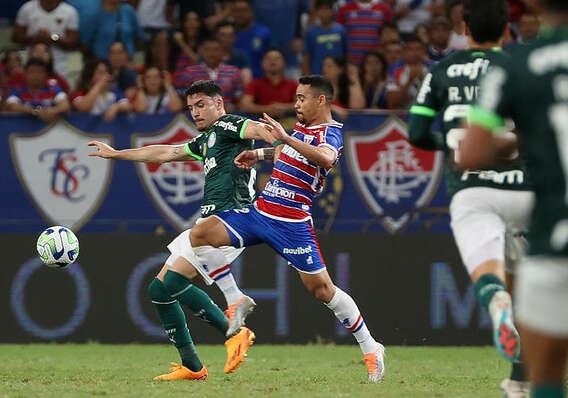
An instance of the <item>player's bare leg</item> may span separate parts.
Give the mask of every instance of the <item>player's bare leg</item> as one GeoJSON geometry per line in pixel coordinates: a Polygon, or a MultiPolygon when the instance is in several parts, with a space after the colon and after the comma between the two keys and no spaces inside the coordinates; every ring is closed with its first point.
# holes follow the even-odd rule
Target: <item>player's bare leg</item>
{"type": "Polygon", "coordinates": [[[494,343],[499,353],[506,359],[512,362],[516,361],[520,355],[520,337],[518,332],[513,323],[513,310],[511,296],[506,290],[505,279],[505,265],[503,261],[499,260],[488,260],[475,268],[471,275],[475,288],[476,296],[480,304],[488,310],[492,319],[494,343]]]}
{"type": "Polygon", "coordinates": [[[544,397],[564,397],[563,388],[566,369],[566,363],[568,351],[568,338],[553,338],[533,329],[521,326],[521,330],[523,339],[525,346],[523,350],[523,354],[528,367],[531,382],[533,383],[533,396],[544,397]]]}
{"type": "Polygon", "coordinates": [[[334,285],[326,269],[316,274],[311,274],[303,272],[299,272],[301,279],[308,291],[325,304],[329,309],[333,311],[339,322],[351,332],[357,341],[364,355],[364,361],[367,368],[369,382],[380,382],[384,377],[385,370],[384,357],[384,346],[376,341],[371,335],[357,306],[353,299],[345,292],[334,285]]]}

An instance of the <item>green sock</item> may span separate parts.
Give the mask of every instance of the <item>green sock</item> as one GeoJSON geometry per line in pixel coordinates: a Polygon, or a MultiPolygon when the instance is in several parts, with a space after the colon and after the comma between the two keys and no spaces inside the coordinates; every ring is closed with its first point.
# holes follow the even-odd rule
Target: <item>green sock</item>
{"type": "Polygon", "coordinates": [[[512,363],[512,368],[510,378],[511,380],[523,382],[527,381],[525,370],[524,362],[520,361],[516,361],[512,363]]]}
{"type": "Polygon", "coordinates": [[[178,301],[172,298],[161,281],[157,279],[153,279],[148,288],[148,294],[159,316],[163,326],[170,340],[178,350],[183,365],[193,371],[197,371],[201,370],[203,366],[197,353],[186,323],[185,315],[178,301]]]}
{"type": "Polygon", "coordinates": [[[203,290],[192,284],[190,280],[175,271],[168,270],[164,278],[164,284],[172,297],[182,303],[188,306],[194,314],[209,323],[224,335],[228,328],[228,321],[225,315],[220,309],[203,290]]]}
{"type": "Polygon", "coordinates": [[[533,385],[531,392],[531,398],[561,398],[565,397],[562,383],[554,384],[556,383],[547,383],[545,384],[533,385]]]}
{"type": "Polygon", "coordinates": [[[476,297],[481,306],[487,310],[492,299],[495,294],[500,291],[505,291],[506,289],[505,283],[494,274],[483,274],[478,280],[475,284],[474,288],[476,297]]]}

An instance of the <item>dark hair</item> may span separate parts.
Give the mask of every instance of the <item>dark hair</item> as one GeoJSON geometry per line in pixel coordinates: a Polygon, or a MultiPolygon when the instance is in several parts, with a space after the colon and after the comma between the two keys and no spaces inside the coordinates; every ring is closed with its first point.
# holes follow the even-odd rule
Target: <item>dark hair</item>
{"type": "Polygon", "coordinates": [[[446,13],[448,18],[450,18],[452,16],[450,15],[453,8],[459,5],[462,5],[464,1],[460,0],[448,0],[446,3],[446,13]]]}
{"type": "Polygon", "coordinates": [[[314,4],[314,9],[316,10],[322,7],[326,7],[333,8],[335,3],[335,0],[316,0],[314,4]]]}
{"type": "Polygon", "coordinates": [[[381,79],[386,80],[387,76],[388,68],[388,63],[385,56],[382,52],[374,51],[370,51],[364,56],[362,61],[360,65],[360,78],[362,82],[364,82],[365,72],[365,63],[369,57],[376,57],[380,62],[383,66],[383,70],[381,75],[381,79]]]}
{"type": "Polygon", "coordinates": [[[318,91],[326,97],[327,103],[331,104],[333,101],[334,92],[333,87],[330,81],[320,75],[307,75],[299,77],[299,84],[308,85],[312,88],[318,91]]]}
{"type": "Polygon", "coordinates": [[[464,0],[464,20],[468,28],[473,39],[478,43],[494,42],[499,40],[502,36],[508,23],[508,8],[506,0],[464,0]]]}
{"type": "Polygon", "coordinates": [[[231,27],[234,29],[236,29],[234,23],[231,22],[227,20],[224,20],[220,22],[215,26],[215,32],[217,33],[221,28],[226,27],[231,27]]]}
{"type": "Polygon", "coordinates": [[[395,30],[400,33],[400,31],[398,27],[395,23],[387,22],[385,22],[378,26],[378,32],[379,36],[384,30],[390,29],[395,30]]]}
{"type": "Polygon", "coordinates": [[[201,46],[208,42],[211,42],[220,43],[218,38],[216,36],[212,35],[208,35],[204,37],[203,37],[201,41],[198,45],[199,46],[201,46]]]}
{"type": "Polygon", "coordinates": [[[552,11],[561,12],[565,13],[568,12],[568,3],[564,0],[544,0],[544,6],[547,10],[552,11]]]}
{"type": "Polygon", "coordinates": [[[43,60],[40,58],[31,58],[26,62],[25,67],[26,71],[29,67],[34,66],[39,66],[44,68],[47,73],[49,71],[49,67],[47,63],[43,60]]]}
{"type": "Polygon", "coordinates": [[[263,57],[270,52],[278,52],[285,60],[285,56],[283,52],[280,48],[276,47],[271,47],[267,49],[264,54],[263,57]]]}
{"type": "Polygon", "coordinates": [[[110,74],[110,66],[107,60],[95,59],[90,61],[85,64],[80,76],[79,80],[77,84],[77,91],[88,91],[92,81],[95,71],[99,64],[104,64],[107,68],[110,74]]]}
{"type": "Polygon", "coordinates": [[[413,33],[408,35],[407,35],[404,41],[404,44],[407,45],[410,43],[418,43],[424,46],[425,44],[420,38],[417,34],[413,33]]]}
{"type": "Polygon", "coordinates": [[[199,93],[201,93],[209,97],[222,96],[223,94],[221,87],[211,80],[199,80],[192,83],[185,93],[185,97],[199,93]]]}

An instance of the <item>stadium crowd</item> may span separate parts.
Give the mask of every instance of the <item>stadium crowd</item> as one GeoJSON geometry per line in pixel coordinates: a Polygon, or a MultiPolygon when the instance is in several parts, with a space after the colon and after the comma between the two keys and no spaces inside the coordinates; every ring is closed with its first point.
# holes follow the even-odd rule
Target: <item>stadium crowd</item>
{"type": "MultiPolygon", "coordinates": [[[[222,87],[228,111],[280,116],[292,112],[298,76],[305,74],[324,74],[335,87],[334,110],[339,118],[344,117],[348,109],[407,109],[411,104],[429,67],[453,51],[467,47],[461,0],[357,0],[345,1],[323,0],[223,0],[219,1],[163,0],[31,0],[17,1],[11,37],[12,46],[4,50],[0,60],[1,110],[26,113],[50,121],[67,111],[86,112],[111,120],[120,112],[160,113],[181,111],[184,105],[181,95],[193,81],[210,78],[222,87]]],[[[539,21],[528,0],[509,0],[510,26],[505,47],[529,40],[539,31],[539,21]]]]}

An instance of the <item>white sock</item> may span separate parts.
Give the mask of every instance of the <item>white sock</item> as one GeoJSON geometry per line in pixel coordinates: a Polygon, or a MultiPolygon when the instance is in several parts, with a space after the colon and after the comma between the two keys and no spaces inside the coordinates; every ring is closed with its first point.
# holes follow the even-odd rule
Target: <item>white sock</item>
{"type": "Polygon", "coordinates": [[[223,293],[228,306],[229,305],[236,304],[244,294],[239,288],[231,272],[217,280],[215,282],[219,288],[223,293]]]}
{"type": "Polygon", "coordinates": [[[364,321],[354,300],[346,293],[337,287],[336,286],[336,291],[330,302],[325,305],[332,310],[337,318],[353,335],[359,344],[363,354],[374,353],[377,349],[378,343],[371,335],[364,321]]]}

